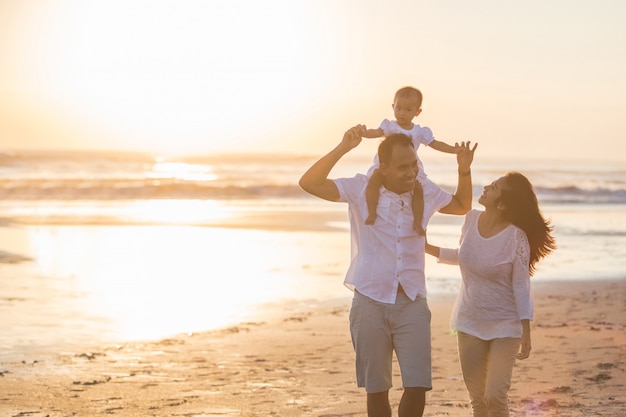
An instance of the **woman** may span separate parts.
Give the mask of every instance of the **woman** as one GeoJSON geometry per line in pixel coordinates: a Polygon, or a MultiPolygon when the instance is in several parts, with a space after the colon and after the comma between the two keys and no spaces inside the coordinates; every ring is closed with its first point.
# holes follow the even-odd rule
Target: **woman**
{"type": "Polygon", "coordinates": [[[509,416],[507,398],[515,359],[527,359],[531,351],[530,323],[533,318],[533,303],[530,287],[530,277],[535,271],[536,263],[556,248],[551,223],[543,218],[531,183],[522,174],[513,172],[507,174],[485,187],[478,201],[484,207],[484,211],[472,210],[466,214],[459,249],[446,249],[427,244],[426,252],[439,258],[440,263],[459,264],[462,277],[462,285],[453,310],[451,321],[452,328],[456,330],[459,355],[463,376],[471,401],[474,417],[509,416]]]}

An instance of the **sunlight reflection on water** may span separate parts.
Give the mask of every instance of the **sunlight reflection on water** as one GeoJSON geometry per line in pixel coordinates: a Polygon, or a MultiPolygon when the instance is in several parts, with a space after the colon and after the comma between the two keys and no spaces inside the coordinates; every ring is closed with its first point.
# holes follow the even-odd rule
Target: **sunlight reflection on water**
{"type": "MultiPolygon", "coordinates": [[[[103,217],[105,221],[85,223],[85,217],[70,215],[69,209],[89,208],[89,202],[78,204],[62,202],[65,217],[43,216],[47,220],[0,228],[0,251],[33,259],[19,264],[0,264],[0,318],[0,355],[22,354],[34,346],[51,346],[102,341],[121,342],[128,340],[157,339],[181,333],[203,331],[234,325],[243,321],[263,321],[267,319],[266,302],[279,309],[293,308],[293,300],[311,305],[330,299],[349,300],[351,293],[341,285],[351,256],[347,212],[343,205],[304,200],[292,205],[272,200],[250,201],[155,200],[138,202],[112,202],[103,208],[92,205],[86,217],[103,217]]],[[[587,210],[546,206],[546,216],[553,218],[559,249],[539,265],[537,280],[557,280],[624,277],[624,227],[626,219],[621,205],[596,206],[587,210]]],[[[434,258],[426,257],[426,274],[429,293],[456,293],[460,282],[458,268],[437,263],[434,258]]],[[[457,245],[463,217],[436,215],[429,224],[429,241],[452,248],[457,245]]],[[[50,213],[51,208],[41,202],[41,206],[50,213]]]]}
{"type": "MultiPolygon", "coordinates": [[[[246,319],[250,320],[259,305],[285,298],[328,297],[323,279],[310,277],[315,274],[329,274],[336,280],[336,286],[328,286],[336,296],[349,296],[348,291],[341,288],[341,275],[344,271],[347,252],[329,243],[327,233],[322,237],[312,233],[284,233],[250,230],[167,226],[46,226],[29,228],[36,274],[48,280],[48,285],[62,286],[73,295],[60,296],[69,304],[78,302],[87,317],[100,317],[109,322],[113,337],[123,339],[153,339],[173,334],[218,328],[246,319]],[[322,263],[310,266],[311,255],[322,263]],[[311,254],[312,242],[320,253],[311,254]],[[321,238],[319,246],[313,242],[321,238]]],[[[348,245],[346,239],[336,239],[340,246],[348,245]]],[[[67,311],[75,310],[67,305],[67,311]]],[[[31,291],[45,290],[41,287],[31,291]]]]}

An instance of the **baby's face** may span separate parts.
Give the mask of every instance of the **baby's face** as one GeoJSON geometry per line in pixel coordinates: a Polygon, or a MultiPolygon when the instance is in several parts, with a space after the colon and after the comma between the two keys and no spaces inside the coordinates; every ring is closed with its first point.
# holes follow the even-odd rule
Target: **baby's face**
{"type": "Polygon", "coordinates": [[[410,123],[420,110],[418,101],[416,97],[408,96],[410,97],[397,97],[393,105],[394,115],[396,119],[400,124],[405,123],[410,123]]]}

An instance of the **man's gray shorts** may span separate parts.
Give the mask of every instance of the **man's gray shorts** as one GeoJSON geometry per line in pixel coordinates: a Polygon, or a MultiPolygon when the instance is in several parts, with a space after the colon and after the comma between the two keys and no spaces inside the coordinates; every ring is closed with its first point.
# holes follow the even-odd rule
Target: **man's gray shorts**
{"type": "Polygon", "coordinates": [[[353,345],[356,353],[356,367],[357,383],[359,387],[365,387],[367,393],[375,393],[389,390],[392,386],[392,356],[395,349],[404,387],[421,387],[428,390],[432,389],[431,364],[431,342],[430,323],[431,315],[426,298],[417,297],[415,301],[411,301],[403,291],[399,290],[395,304],[388,304],[375,301],[355,291],[350,312],[350,326],[353,345]]]}

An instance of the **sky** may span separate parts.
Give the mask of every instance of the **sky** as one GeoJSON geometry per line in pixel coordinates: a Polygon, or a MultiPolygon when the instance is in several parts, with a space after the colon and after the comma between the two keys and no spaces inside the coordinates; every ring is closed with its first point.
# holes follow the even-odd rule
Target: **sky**
{"type": "MultiPolygon", "coordinates": [[[[165,154],[206,154],[239,152],[286,153],[321,155],[336,145],[347,128],[360,123],[375,129],[384,118],[393,118],[391,106],[396,89],[410,84],[424,92],[423,111],[413,122],[432,128],[436,139],[449,143],[465,140],[476,141],[483,156],[519,158],[626,161],[626,2],[619,0],[533,0],[514,2],[493,0],[451,1],[387,0],[0,0],[0,152],[14,150],[50,150],[93,149],[143,151],[165,154]]],[[[354,151],[372,154],[376,140],[354,151]]]]}

